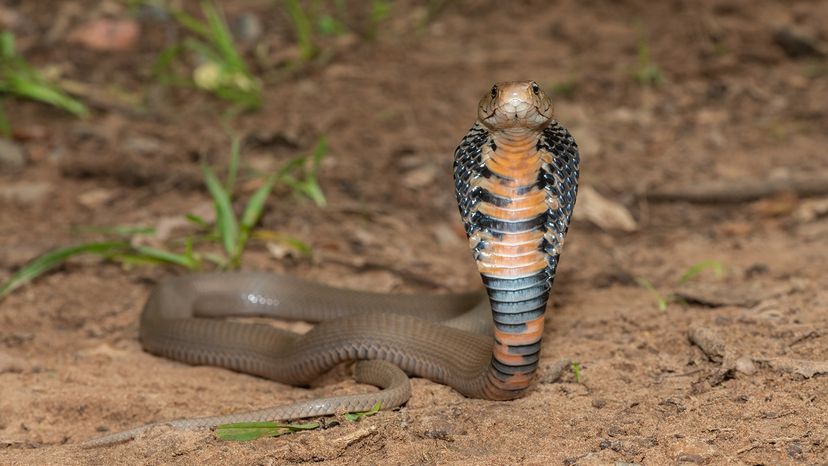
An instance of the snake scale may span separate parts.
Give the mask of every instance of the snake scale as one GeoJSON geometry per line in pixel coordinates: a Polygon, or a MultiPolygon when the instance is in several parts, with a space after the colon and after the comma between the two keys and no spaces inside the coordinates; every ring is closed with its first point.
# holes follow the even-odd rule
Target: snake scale
{"type": "Polygon", "coordinates": [[[410,395],[409,374],[449,385],[468,397],[507,401],[521,396],[530,385],[538,365],[547,302],[576,199],[580,158],[574,138],[553,117],[552,101],[534,81],[498,82],[480,100],[477,120],[454,152],[454,176],[457,200],[462,219],[486,292],[444,295],[393,295],[338,289],[293,278],[260,273],[208,274],[173,277],[160,281],[149,297],[140,318],[140,339],[146,351],[190,364],[219,366],[293,385],[306,385],[339,363],[356,359],[355,380],[382,388],[379,392],[323,398],[244,413],[160,422],[90,440],[84,446],[99,446],[132,439],[155,424],[181,429],[212,427],[223,423],[294,419],[369,409],[378,401],[387,409],[404,404],[410,395]],[[304,336],[260,323],[247,323],[225,319],[244,315],[319,322],[304,336]]]}

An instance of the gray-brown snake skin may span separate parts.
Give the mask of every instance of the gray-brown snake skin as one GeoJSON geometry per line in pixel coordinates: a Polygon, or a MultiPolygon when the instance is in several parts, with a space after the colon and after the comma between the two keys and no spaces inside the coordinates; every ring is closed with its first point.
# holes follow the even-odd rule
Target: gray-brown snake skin
{"type": "Polygon", "coordinates": [[[232,422],[275,421],[368,410],[378,401],[387,409],[406,402],[411,392],[407,373],[448,385],[469,397],[504,400],[521,397],[533,379],[539,356],[545,309],[577,193],[579,162],[577,146],[569,133],[552,118],[552,103],[533,81],[497,83],[481,100],[477,121],[455,152],[455,181],[460,211],[489,299],[482,293],[443,295],[387,295],[338,289],[293,278],[257,273],[187,275],[163,280],[151,293],[140,319],[140,339],[147,352],[192,364],[219,366],[293,385],[305,385],[343,361],[356,360],[355,375],[357,381],[382,387],[380,392],[327,398],[232,415],[161,422],[87,441],[84,446],[97,446],[128,440],[157,424],[182,429],[204,428],[232,422]],[[259,316],[320,322],[303,336],[263,324],[240,323],[219,318],[259,316]]]}

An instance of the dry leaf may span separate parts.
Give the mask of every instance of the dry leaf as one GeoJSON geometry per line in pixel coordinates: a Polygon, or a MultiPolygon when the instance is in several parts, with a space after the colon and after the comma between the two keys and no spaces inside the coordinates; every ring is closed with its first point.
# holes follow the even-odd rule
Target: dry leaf
{"type": "Polygon", "coordinates": [[[603,196],[590,186],[584,186],[579,189],[578,196],[578,203],[574,213],[575,220],[588,221],[605,230],[619,230],[627,232],[637,231],[638,227],[637,223],[628,210],[620,203],[610,200],[603,196]]]}

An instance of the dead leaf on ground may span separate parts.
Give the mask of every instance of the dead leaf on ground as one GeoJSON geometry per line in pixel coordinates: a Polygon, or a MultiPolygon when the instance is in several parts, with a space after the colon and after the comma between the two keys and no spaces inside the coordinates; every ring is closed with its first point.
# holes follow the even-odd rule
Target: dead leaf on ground
{"type": "Polygon", "coordinates": [[[574,212],[574,219],[582,221],[587,221],[592,223],[604,230],[618,230],[626,232],[632,232],[638,229],[637,223],[629,211],[621,204],[605,197],[590,186],[584,186],[579,189],[578,198],[578,207],[574,212]]]}
{"type": "Polygon", "coordinates": [[[753,212],[763,217],[780,217],[789,215],[795,211],[799,204],[799,198],[794,192],[782,192],[770,197],[759,200],[751,204],[750,207],[753,212]]]}
{"type": "Polygon", "coordinates": [[[823,198],[821,199],[815,199],[802,201],[794,213],[794,217],[801,222],[809,222],[828,216],[828,198],[823,198]]]}

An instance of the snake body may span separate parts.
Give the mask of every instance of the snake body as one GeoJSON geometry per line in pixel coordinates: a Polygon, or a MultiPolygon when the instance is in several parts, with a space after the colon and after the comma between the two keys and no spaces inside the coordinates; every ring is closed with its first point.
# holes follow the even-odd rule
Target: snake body
{"type": "MultiPolygon", "coordinates": [[[[576,198],[579,167],[578,147],[569,132],[552,118],[552,102],[534,81],[497,83],[480,101],[478,119],[455,151],[454,174],[457,200],[469,242],[487,293],[443,295],[392,295],[337,289],[292,278],[259,273],[189,275],[162,280],[152,292],[140,318],[140,339],[147,352],[192,364],[219,366],[293,385],[305,385],[343,361],[356,360],[355,379],[381,387],[379,392],[319,399],[245,413],[156,423],[183,429],[210,427],[224,423],[293,419],[368,409],[379,401],[383,408],[397,407],[411,395],[407,373],[451,386],[466,396],[503,401],[521,396],[531,383],[538,364],[546,305],[576,198]],[[303,336],[263,324],[244,323],[217,317],[264,316],[320,322],[303,336]]],[[[133,438],[154,424],[88,441],[85,446],[103,445],[133,438]]]]}

